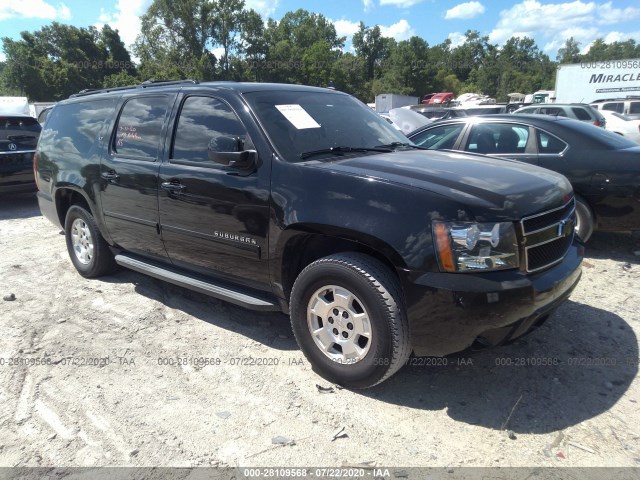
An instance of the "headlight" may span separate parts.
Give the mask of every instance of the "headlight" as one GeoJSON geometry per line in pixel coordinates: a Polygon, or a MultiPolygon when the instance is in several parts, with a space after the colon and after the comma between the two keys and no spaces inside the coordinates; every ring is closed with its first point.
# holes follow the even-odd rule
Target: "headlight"
{"type": "Polygon", "coordinates": [[[438,222],[433,222],[433,230],[440,270],[448,272],[465,272],[498,270],[518,268],[519,264],[518,245],[513,222],[495,223],[438,222]]]}

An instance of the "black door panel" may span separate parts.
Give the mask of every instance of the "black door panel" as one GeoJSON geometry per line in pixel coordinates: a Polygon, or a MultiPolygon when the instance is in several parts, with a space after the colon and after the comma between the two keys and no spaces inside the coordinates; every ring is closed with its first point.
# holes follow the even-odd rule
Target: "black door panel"
{"type": "Polygon", "coordinates": [[[269,173],[264,166],[246,170],[214,163],[209,157],[209,151],[226,151],[230,148],[251,151],[254,147],[243,124],[233,110],[224,101],[204,95],[191,95],[184,98],[178,118],[169,158],[160,168],[159,210],[162,235],[171,261],[177,266],[198,270],[201,274],[225,277],[254,288],[269,289],[268,259],[266,258],[269,215],[269,173]]]}
{"type": "Polygon", "coordinates": [[[169,107],[175,99],[175,95],[151,95],[126,99],[120,115],[116,123],[107,154],[103,157],[100,176],[102,181],[101,194],[102,208],[106,225],[112,239],[118,246],[136,254],[169,260],[160,234],[158,208],[158,178],[162,141],[166,129],[169,107]]]}

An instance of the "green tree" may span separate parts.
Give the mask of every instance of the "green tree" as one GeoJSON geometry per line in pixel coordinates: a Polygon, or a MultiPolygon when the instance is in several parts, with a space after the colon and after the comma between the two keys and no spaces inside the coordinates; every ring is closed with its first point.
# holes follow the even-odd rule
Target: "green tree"
{"type": "Polygon", "coordinates": [[[291,12],[287,12],[280,21],[269,19],[264,32],[265,43],[268,47],[263,63],[260,67],[264,73],[264,80],[289,83],[301,83],[310,82],[312,78],[321,86],[326,86],[329,80],[332,65],[339,57],[345,41],[345,37],[338,37],[334,25],[321,14],[312,13],[302,9],[291,12]]]}
{"type": "Polygon", "coordinates": [[[81,28],[54,22],[34,32],[21,32],[20,40],[2,39],[3,47],[7,58],[2,82],[7,88],[20,91],[32,101],[42,101],[59,100],[84,89],[102,87],[105,77],[124,71],[135,73],[132,63],[114,63],[115,58],[128,60],[129,56],[117,48],[122,44],[118,32],[106,27],[100,33],[95,27],[81,28]]]}
{"type": "Polygon", "coordinates": [[[367,80],[371,80],[375,78],[377,66],[379,70],[388,53],[389,42],[383,37],[379,26],[370,27],[366,27],[364,23],[360,22],[358,32],[355,33],[352,40],[352,44],[357,55],[363,59],[365,66],[365,75],[367,80]]]}
{"type": "Polygon", "coordinates": [[[268,45],[265,38],[265,31],[263,19],[259,13],[252,9],[246,12],[243,19],[243,27],[240,34],[239,51],[242,56],[245,64],[242,68],[246,70],[244,78],[256,81],[260,81],[261,77],[260,72],[260,65],[263,63],[268,51],[268,45]]]}
{"type": "Polygon", "coordinates": [[[211,3],[212,7],[212,24],[211,37],[213,42],[221,46],[223,50],[223,54],[219,61],[222,69],[225,74],[229,75],[230,56],[239,46],[240,31],[244,25],[246,13],[244,9],[245,4],[244,0],[218,0],[211,3]]]}
{"type": "Polygon", "coordinates": [[[143,78],[167,79],[192,78],[199,80],[210,80],[215,78],[216,57],[210,51],[213,46],[212,28],[214,3],[204,0],[183,0],[176,2],[169,0],[154,0],[148,10],[141,18],[141,32],[134,46],[134,51],[140,59],[140,71],[143,78]]]}
{"type": "Polygon", "coordinates": [[[566,40],[564,46],[559,49],[557,55],[556,59],[558,63],[562,64],[571,63],[576,63],[580,62],[581,58],[580,51],[580,43],[576,41],[573,37],[566,40]]]}

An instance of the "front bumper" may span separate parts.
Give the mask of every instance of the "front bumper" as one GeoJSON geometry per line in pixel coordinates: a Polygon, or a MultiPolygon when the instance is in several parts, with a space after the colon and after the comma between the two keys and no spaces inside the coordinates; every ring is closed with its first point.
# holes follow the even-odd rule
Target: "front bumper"
{"type": "Polygon", "coordinates": [[[412,280],[405,277],[404,289],[411,336],[414,352],[418,356],[441,356],[464,350],[481,337],[483,343],[498,344],[521,336],[535,326],[568,298],[580,279],[584,248],[576,239],[562,262],[542,272],[530,274],[519,271],[509,271],[473,274],[426,273],[412,280]]]}

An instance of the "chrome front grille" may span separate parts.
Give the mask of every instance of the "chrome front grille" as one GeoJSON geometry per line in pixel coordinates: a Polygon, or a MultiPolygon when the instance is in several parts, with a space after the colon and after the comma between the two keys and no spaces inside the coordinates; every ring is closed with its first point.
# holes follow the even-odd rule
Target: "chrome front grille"
{"type": "Polygon", "coordinates": [[[523,218],[520,223],[524,246],[525,268],[527,272],[535,272],[549,267],[561,261],[564,257],[572,244],[575,232],[575,201],[573,198],[561,207],[538,214],[523,218]]]}

